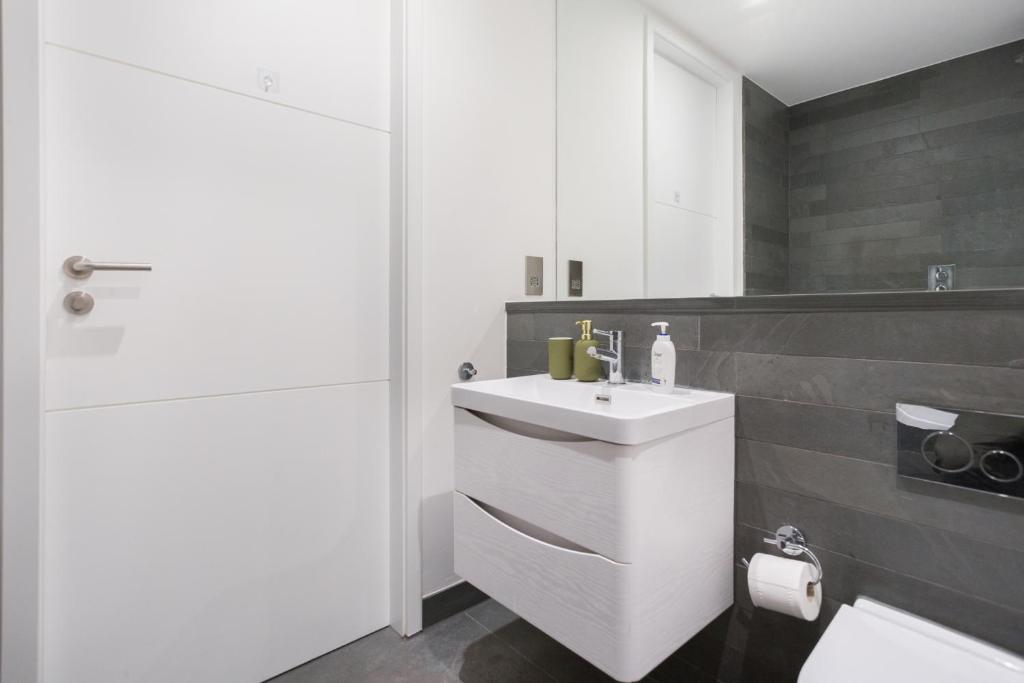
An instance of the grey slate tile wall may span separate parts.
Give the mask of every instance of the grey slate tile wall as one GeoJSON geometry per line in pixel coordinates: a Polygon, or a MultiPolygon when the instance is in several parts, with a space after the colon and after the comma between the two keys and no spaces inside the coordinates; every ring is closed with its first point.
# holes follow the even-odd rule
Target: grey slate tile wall
{"type": "Polygon", "coordinates": [[[745,77],[743,85],[744,210],[744,267],[747,294],[775,294],[788,292],[789,247],[788,202],[788,110],[784,104],[754,83],[745,77]]]}
{"type": "MultiPolygon", "coordinates": [[[[766,550],[761,538],[786,521],[802,527],[824,565],[826,602],[819,622],[805,623],[751,607],[742,568],[736,568],[736,604],[673,656],[720,681],[795,681],[798,670],[840,605],[867,595],[1024,654],[1024,502],[898,481],[895,470],[895,401],[905,399],[948,406],[1024,414],[1024,309],[763,313],[742,312],[677,315],[672,318],[679,384],[736,392],[736,559],[766,550]]],[[[650,322],[656,318],[648,313],[586,313],[583,303],[579,313],[508,313],[508,375],[532,374],[546,371],[546,337],[573,335],[573,321],[588,316],[600,327],[625,330],[627,378],[642,381],[649,378],[650,322]]]]}
{"type": "Polygon", "coordinates": [[[752,84],[744,88],[745,136],[745,176],[754,188],[745,194],[745,207],[759,227],[748,225],[748,294],[769,292],[760,262],[766,249],[759,235],[788,235],[788,293],[924,289],[927,265],[957,263],[958,288],[1024,287],[1024,65],[1014,62],[1024,51],[1023,40],[790,107],[787,113],[788,224],[769,233],[760,229],[764,212],[776,209],[777,199],[763,192],[772,185],[765,173],[765,145],[757,143],[769,96],[752,84]]]}

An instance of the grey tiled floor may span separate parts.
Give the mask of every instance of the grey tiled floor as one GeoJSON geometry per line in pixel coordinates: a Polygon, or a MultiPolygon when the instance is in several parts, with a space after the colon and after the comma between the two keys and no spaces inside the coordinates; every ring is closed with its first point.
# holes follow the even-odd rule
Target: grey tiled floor
{"type": "MultiPolygon", "coordinates": [[[[406,683],[446,683],[460,681],[464,683],[600,683],[613,680],[493,600],[488,600],[429,627],[412,638],[403,639],[389,628],[376,632],[273,679],[273,683],[406,683]]],[[[671,659],[644,680],[655,683],[704,683],[705,679],[694,673],[684,662],[671,659]]]]}

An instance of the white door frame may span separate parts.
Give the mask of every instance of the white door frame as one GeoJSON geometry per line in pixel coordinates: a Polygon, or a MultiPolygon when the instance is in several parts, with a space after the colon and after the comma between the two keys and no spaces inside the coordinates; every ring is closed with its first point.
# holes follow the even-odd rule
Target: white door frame
{"type": "Polygon", "coordinates": [[[41,475],[43,395],[42,363],[45,340],[42,310],[42,239],[41,16],[40,0],[2,0],[2,94],[3,116],[2,395],[2,549],[2,582],[0,586],[0,679],[5,683],[35,683],[40,680],[41,549],[41,475]]]}
{"type": "Polygon", "coordinates": [[[421,260],[422,184],[419,180],[422,166],[422,74],[421,58],[423,0],[392,0],[391,175],[391,299],[390,323],[391,429],[390,439],[391,487],[391,626],[403,636],[410,636],[422,630],[421,523],[422,493],[422,455],[421,372],[422,365],[421,260]]]}
{"type": "MultiPolygon", "coordinates": [[[[44,396],[43,385],[45,334],[42,300],[43,251],[42,0],[1,0],[0,9],[2,32],[2,242],[0,292],[2,297],[0,427],[0,683],[38,683],[43,680],[41,648],[41,518],[44,396]]],[[[392,158],[390,348],[391,370],[391,625],[403,635],[411,635],[422,629],[420,563],[421,458],[409,456],[419,447],[418,383],[404,376],[419,348],[419,323],[409,314],[420,309],[408,300],[418,296],[418,224],[408,216],[418,217],[418,198],[406,198],[407,178],[419,169],[418,138],[414,129],[407,134],[406,121],[417,121],[420,80],[408,71],[408,44],[419,39],[422,0],[392,0],[392,158]]]]}
{"type": "Polygon", "coordinates": [[[0,630],[0,679],[5,683],[36,683],[40,677],[40,558],[43,385],[43,350],[45,342],[42,309],[42,220],[41,11],[39,0],[2,0],[3,50],[3,376],[2,410],[3,534],[0,630]]]}
{"type": "Polygon", "coordinates": [[[742,74],[657,15],[649,13],[646,18],[644,94],[644,287],[646,296],[649,268],[647,242],[653,199],[650,155],[648,150],[653,90],[654,55],[658,53],[713,85],[717,92],[715,173],[717,189],[715,203],[719,226],[731,235],[732,243],[728,254],[723,253],[715,259],[715,293],[719,296],[742,296],[744,286],[743,191],[742,137],[743,123],[742,100],[742,74]],[[731,262],[731,273],[721,273],[727,262],[731,262]]]}

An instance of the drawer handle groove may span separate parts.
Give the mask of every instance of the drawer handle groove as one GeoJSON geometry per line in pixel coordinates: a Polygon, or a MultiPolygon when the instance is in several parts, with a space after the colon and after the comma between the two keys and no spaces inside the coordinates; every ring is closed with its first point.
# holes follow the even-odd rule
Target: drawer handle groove
{"type": "Polygon", "coordinates": [[[594,439],[554,429],[477,411],[464,409],[470,414],[481,421],[507,432],[528,438],[553,442],[590,442],[594,439]]]}
{"type": "Polygon", "coordinates": [[[467,500],[475,506],[484,514],[505,527],[534,541],[555,547],[562,550],[596,557],[620,564],[601,555],[588,548],[575,543],[524,520],[473,498],[465,496],[467,500]]]}

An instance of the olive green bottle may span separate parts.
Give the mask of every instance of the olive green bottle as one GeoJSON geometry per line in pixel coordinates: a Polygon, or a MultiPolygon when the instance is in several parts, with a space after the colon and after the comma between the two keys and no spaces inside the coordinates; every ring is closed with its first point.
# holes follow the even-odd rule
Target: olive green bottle
{"type": "Polygon", "coordinates": [[[574,358],[574,371],[577,380],[583,382],[592,382],[601,379],[601,364],[599,360],[588,355],[587,349],[598,345],[597,341],[592,338],[592,320],[582,320],[575,323],[581,327],[581,339],[575,343],[574,358]]]}

